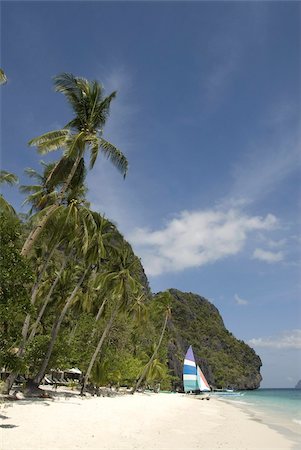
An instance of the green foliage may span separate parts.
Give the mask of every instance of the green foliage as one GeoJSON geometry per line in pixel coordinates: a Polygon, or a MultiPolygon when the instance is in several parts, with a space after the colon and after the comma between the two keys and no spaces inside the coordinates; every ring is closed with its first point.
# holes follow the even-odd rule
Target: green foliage
{"type": "Polygon", "coordinates": [[[131,386],[137,378],[141,369],[141,361],[126,350],[121,350],[117,352],[106,351],[105,357],[97,362],[92,373],[91,381],[99,386],[104,385],[122,385],[131,386]]]}
{"type": "Polygon", "coordinates": [[[0,366],[4,367],[13,368],[18,366],[18,362],[15,356],[16,348],[21,337],[21,333],[22,323],[25,313],[30,310],[29,286],[32,281],[32,273],[29,262],[20,256],[20,245],[21,225],[16,217],[0,214],[0,221],[0,302],[0,366]]]}
{"type": "Polygon", "coordinates": [[[37,367],[39,367],[43,360],[45,353],[47,349],[49,339],[49,335],[37,335],[33,340],[27,348],[26,356],[25,360],[26,372],[28,374],[33,374],[37,367]]]}

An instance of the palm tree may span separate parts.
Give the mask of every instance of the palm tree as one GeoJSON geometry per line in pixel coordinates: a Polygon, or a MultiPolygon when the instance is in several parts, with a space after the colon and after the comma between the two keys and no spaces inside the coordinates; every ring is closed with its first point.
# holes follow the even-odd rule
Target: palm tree
{"type": "MultiPolygon", "coordinates": [[[[38,288],[50,258],[54,250],[60,245],[68,255],[69,249],[73,247],[74,253],[73,257],[77,257],[79,260],[87,258],[87,254],[90,261],[97,261],[104,256],[105,246],[101,240],[101,236],[106,240],[108,234],[103,233],[104,225],[107,221],[101,219],[98,214],[91,211],[73,199],[67,206],[63,205],[59,206],[47,223],[45,230],[49,240],[50,252],[39,273],[32,289],[31,301],[32,307],[36,303],[38,288]],[[94,248],[99,246],[98,251],[94,248]],[[48,227],[50,232],[48,234],[48,227]]],[[[53,327],[52,337],[50,342],[49,347],[45,360],[50,358],[55,341],[63,319],[80,287],[83,281],[80,276],[74,291],[66,298],[66,307],[62,311],[53,327]]],[[[22,339],[17,352],[16,357],[21,358],[24,356],[25,350],[28,343],[28,335],[30,324],[31,315],[27,314],[25,318],[22,330],[22,339]]],[[[17,372],[12,372],[6,380],[5,392],[9,391],[17,375],[17,372]]],[[[51,297],[49,297],[47,303],[50,301],[51,297]]],[[[42,214],[40,211],[37,215],[42,214]]],[[[32,334],[29,335],[31,340],[32,334]]],[[[51,295],[54,293],[52,289],[51,295]]]]}
{"type": "Polygon", "coordinates": [[[48,182],[50,182],[56,171],[67,162],[71,163],[69,169],[64,171],[64,175],[60,190],[53,205],[48,208],[34,227],[26,240],[22,249],[22,255],[27,256],[39,236],[52,213],[62,201],[80,163],[84,161],[84,157],[86,150],[90,150],[90,168],[92,168],[100,151],[116,166],[125,177],[128,166],[127,160],[120,150],[103,138],[102,134],[105,123],[108,116],[111,102],[116,95],[115,91],[107,97],[104,97],[102,87],[97,81],[90,82],[84,78],[80,78],[68,73],[64,73],[54,78],[55,90],[65,95],[76,116],[68,123],[64,129],[49,132],[30,141],[29,144],[37,147],[38,151],[43,154],[56,149],[62,148],[64,152],[63,157],[55,166],[53,172],[49,174],[48,182]]]}
{"type": "Polygon", "coordinates": [[[101,335],[98,343],[92,356],[82,383],[81,395],[83,394],[95,363],[105,340],[110,331],[116,317],[119,312],[126,312],[130,310],[131,305],[136,297],[141,293],[142,287],[139,280],[139,274],[140,266],[138,258],[134,255],[129,245],[124,241],[115,257],[108,262],[108,267],[103,273],[103,281],[102,288],[111,299],[109,319],[101,335]]]}
{"type": "Polygon", "coordinates": [[[50,359],[57,336],[64,318],[65,318],[66,314],[72,303],[82,284],[90,270],[90,265],[85,270],[80,276],[74,288],[66,300],[63,308],[54,323],[52,329],[51,334],[51,338],[45,355],[41,366],[38,373],[34,376],[33,383],[39,385],[44,376],[50,359]]]}
{"type": "Polygon", "coordinates": [[[161,380],[166,376],[166,366],[158,359],[160,358],[154,358],[151,364],[149,366],[148,364],[148,369],[145,380],[148,382],[160,381],[161,380]]]}
{"type": "Polygon", "coordinates": [[[152,355],[150,359],[144,368],[137,382],[133,388],[130,394],[134,394],[141,384],[147,375],[151,370],[154,364],[154,361],[157,355],[163,339],[167,325],[169,319],[171,314],[171,305],[172,297],[168,290],[160,295],[157,299],[159,310],[163,307],[165,311],[165,315],[161,332],[158,343],[155,347],[152,355]]]}
{"type": "MultiPolygon", "coordinates": [[[[59,206],[53,215],[49,220],[45,229],[48,239],[44,239],[46,246],[47,257],[44,255],[44,261],[37,275],[36,280],[32,288],[31,299],[31,305],[35,305],[39,287],[52,256],[59,246],[64,248],[67,254],[70,253],[70,244],[74,243],[74,237],[79,229],[86,230],[84,231],[81,244],[87,248],[89,237],[88,227],[90,227],[90,234],[93,234],[94,228],[94,220],[90,213],[89,209],[79,203],[75,199],[66,206],[64,205],[59,206]]],[[[27,314],[22,331],[23,341],[25,345],[29,328],[30,320],[30,314],[27,314]]],[[[23,351],[23,345],[20,345],[18,353],[21,355],[23,351]]]]}
{"type": "Polygon", "coordinates": [[[0,68],[0,84],[5,84],[7,82],[7,78],[3,70],[3,69],[0,68]]]}
{"type": "MultiPolygon", "coordinates": [[[[81,287],[85,279],[89,280],[89,276],[95,277],[95,271],[101,267],[103,261],[107,256],[111,246],[111,242],[115,227],[108,221],[96,213],[91,213],[94,220],[95,227],[89,230],[89,225],[84,219],[81,223],[81,229],[76,234],[76,238],[72,245],[73,249],[76,245],[78,254],[83,259],[84,265],[80,272],[78,280],[74,288],[66,300],[64,305],[52,327],[51,337],[47,351],[39,371],[33,379],[33,384],[38,385],[41,381],[47,368],[60,328],[65,317],[81,287]],[[89,237],[86,241],[87,244],[84,243],[82,237],[83,233],[87,233],[89,237]]],[[[86,209],[83,208],[85,218],[86,209]]]]}

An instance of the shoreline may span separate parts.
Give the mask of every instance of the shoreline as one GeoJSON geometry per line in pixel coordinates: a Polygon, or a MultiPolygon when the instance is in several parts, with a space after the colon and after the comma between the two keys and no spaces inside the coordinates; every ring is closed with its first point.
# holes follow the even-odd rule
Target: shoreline
{"type": "Polygon", "coordinates": [[[228,402],[213,398],[208,401],[202,401],[198,398],[188,397],[183,394],[149,393],[111,397],[91,397],[81,398],[77,395],[61,391],[52,399],[27,399],[1,404],[1,442],[3,450],[69,450],[78,449],[85,450],[104,449],[108,450],[139,449],[143,450],[158,449],[194,449],[203,448],[207,450],[220,449],[242,450],[267,449],[278,449],[285,450],[294,449],[295,442],[266,424],[251,417],[245,409],[235,407],[228,402]]]}
{"type": "Polygon", "coordinates": [[[301,429],[300,424],[289,419],[282,414],[274,411],[272,413],[266,409],[267,410],[262,409],[259,405],[253,404],[247,401],[243,401],[232,400],[225,398],[219,398],[219,400],[235,407],[249,415],[250,419],[257,421],[266,425],[273,430],[277,431],[283,436],[291,440],[297,444],[300,442],[301,436],[301,429]]]}

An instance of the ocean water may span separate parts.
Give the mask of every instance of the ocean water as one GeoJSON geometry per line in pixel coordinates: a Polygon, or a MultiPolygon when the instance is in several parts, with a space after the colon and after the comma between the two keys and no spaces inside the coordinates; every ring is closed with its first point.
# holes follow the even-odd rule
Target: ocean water
{"type": "Polygon", "coordinates": [[[241,395],[220,395],[216,393],[211,394],[225,401],[235,404],[243,409],[251,415],[256,420],[258,420],[279,431],[299,443],[300,447],[295,448],[301,448],[301,390],[291,389],[260,389],[252,391],[242,391],[238,393],[241,395]]]}

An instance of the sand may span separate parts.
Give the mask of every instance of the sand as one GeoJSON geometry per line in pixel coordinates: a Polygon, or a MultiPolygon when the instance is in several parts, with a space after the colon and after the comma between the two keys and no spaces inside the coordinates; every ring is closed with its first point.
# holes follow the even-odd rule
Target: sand
{"type": "Polygon", "coordinates": [[[63,396],[48,400],[24,400],[7,403],[1,406],[0,450],[49,450],[132,449],[203,449],[207,450],[220,449],[242,450],[253,449],[292,449],[294,445],[292,441],[264,424],[254,420],[245,412],[234,406],[214,398],[202,401],[198,398],[185,396],[181,394],[140,394],[124,395],[111,398],[95,397],[82,399],[78,396],[68,398],[63,396]]]}

